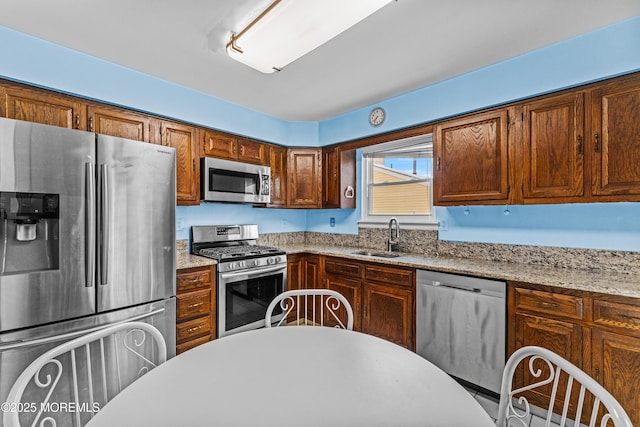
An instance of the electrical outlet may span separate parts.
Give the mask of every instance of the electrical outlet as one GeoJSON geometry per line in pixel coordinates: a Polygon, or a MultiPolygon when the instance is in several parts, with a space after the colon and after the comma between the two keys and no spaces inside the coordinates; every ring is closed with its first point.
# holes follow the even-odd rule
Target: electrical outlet
{"type": "Polygon", "coordinates": [[[445,218],[445,220],[440,220],[439,223],[439,230],[444,231],[448,230],[448,222],[445,218]]]}
{"type": "Polygon", "coordinates": [[[330,227],[335,227],[335,219],[336,218],[332,217],[330,219],[330,227]]]}

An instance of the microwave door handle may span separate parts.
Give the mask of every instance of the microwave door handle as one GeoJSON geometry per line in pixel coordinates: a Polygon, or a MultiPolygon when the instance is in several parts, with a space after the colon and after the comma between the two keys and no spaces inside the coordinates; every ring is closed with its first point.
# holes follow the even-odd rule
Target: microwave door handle
{"type": "Polygon", "coordinates": [[[108,285],[108,262],[110,221],[109,212],[109,192],[110,190],[108,180],[108,166],[105,164],[100,165],[101,179],[101,243],[100,266],[100,285],[108,285]]]}
{"type": "Polygon", "coordinates": [[[259,269],[255,269],[247,271],[247,270],[237,272],[219,273],[221,279],[233,278],[241,276],[254,277],[258,275],[286,270],[286,264],[281,266],[264,268],[259,269]]]}
{"type": "Polygon", "coordinates": [[[96,186],[95,163],[86,163],[85,178],[86,189],[85,206],[85,287],[92,287],[95,285],[96,253],[96,186]]]}

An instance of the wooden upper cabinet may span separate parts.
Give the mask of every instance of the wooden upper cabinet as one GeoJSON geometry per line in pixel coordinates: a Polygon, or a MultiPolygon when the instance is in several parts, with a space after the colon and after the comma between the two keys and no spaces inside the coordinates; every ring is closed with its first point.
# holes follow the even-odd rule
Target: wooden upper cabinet
{"type": "Polygon", "coordinates": [[[636,196],[624,200],[640,200],[640,143],[640,75],[630,78],[619,80],[597,87],[592,93],[592,122],[593,132],[592,136],[593,158],[593,194],[597,196],[606,196],[617,195],[636,196]]]}
{"type": "Polygon", "coordinates": [[[325,208],[335,208],[339,207],[340,201],[340,190],[338,157],[339,151],[337,146],[332,146],[334,147],[323,148],[323,173],[322,206],[325,208]]]}
{"type": "Polygon", "coordinates": [[[584,92],[579,92],[548,98],[525,104],[523,108],[523,128],[524,168],[523,195],[525,200],[541,198],[583,196],[584,189],[584,92]]]}
{"type": "Polygon", "coordinates": [[[213,131],[204,131],[204,152],[205,156],[209,156],[235,160],[237,157],[237,137],[213,131]]]}
{"type": "Polygon", "coordinates": [[[161,126],[161,142],[163,146],[168,146],[176,149],[176,183],[177,201],[179,205],[190,205],[199,204],[199,171],[200,167],[198,158],[197,137],[198,129],[192,126],[182,124],[168,121],[162,121],[161,126]]]}
{"type": "Polygon", "coordinates": [[[7,118],[32,122],[55,126],[72,129],[86,130],[86,105],[75,98],[59,95],[43,90],[32,90],[17,86],[0,86],[0,115],[7,118]]]}
{"type": "Polygon", "coordinates": [[[264,165],[268,164],[268,145],[245,138],[214,131],[204,131],[204,155],[231,160],[264,165]]]}
{"type": "Polygon", "coordinates": [[[356,178],[355,163],[356,161],[355,150],[343,150],[338,146],[323,148],[323,162],[322,167],[323,171],[322,180],[323,184],[322,195],[322,208],[355,208],[355,196],[356,178]]]}
{"type": "Polygon", "coordinates": [[[152,121],[155,122],[150,116],[135,113],[125,110],[92,105],[88,107],[88,130],[95,133],[130,139],[138,141],[158,143],[156,126],[152,127],[152,121]]]}
{"type": "Polygon", "coordinates": [[[503,203],[508,201],[509,180],[508,173],[508,142],[507,109],[502,109],[446,121],[436,125],[434,133],[434,204],[446,205],[465,204],[482,201],[483,202],[503,203]]]}
{"type": "Polygon", "coordinates": [[[287,171],[287,152],[286,148],[273,145],[269,149],[269,163],[271,170],[271,202],[269,206],[276,207],[283,207],[286,205],[287,171]]]}
{"type": "Polygon", "coordinates": [[[287,206],[294,208],[320,208],[322,205],[322,153],[321,149],[296,148],[288,150],[287,173],[289,179],[287,191],[287,206]]]}

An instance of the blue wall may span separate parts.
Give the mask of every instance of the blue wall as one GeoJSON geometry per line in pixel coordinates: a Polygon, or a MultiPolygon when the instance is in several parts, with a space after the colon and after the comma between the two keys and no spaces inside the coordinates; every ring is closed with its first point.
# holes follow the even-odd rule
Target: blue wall
{"type": "MultiPolygon", "coordinates": [[[[373,128],[368,125],[370,106],[321,122],[289,122],[129,69],[5,28],[0,26],[0,76],[227,131],[289,146],[322,146],[401,128],[634,71],[640,70],[640,16],[378,103],[387,111],[387,119],[381,127],[373,128]]],[[[503,214],[505,207],[470,207],[468,216],[463,207],[437,208],[436,214],[446,225],[439,233],[441,239],[640,251],[640,203],[617,203],[610,204],[510,206],[508,217],[503,214]]],[[[258,223],[261,232],[309,231],[356,233],[360,210],[359,200],[357,209],[319,211],[258,209],[241,205],[205,204],[193,207],[177,207],[177,238],[186,238],[189,225],[219,223],[258,223]],[[330,218],[335,218],[335,227],[330,226],[330,218]]]]}

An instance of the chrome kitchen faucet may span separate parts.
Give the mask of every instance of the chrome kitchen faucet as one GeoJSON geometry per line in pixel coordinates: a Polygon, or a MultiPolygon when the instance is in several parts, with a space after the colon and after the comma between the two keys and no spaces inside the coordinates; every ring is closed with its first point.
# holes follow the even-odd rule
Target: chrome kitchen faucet
{"type": "Polygon", "coordinates": [[[396,217],[392,217],[389,222],[388,230],[389,234],[387,244],[387,251],[392,252],[390,251],[395,251],[399,250],[399,223],[396,217]],[[393,227],[394,222],[395,224],[395,231],[393,227]]]}

